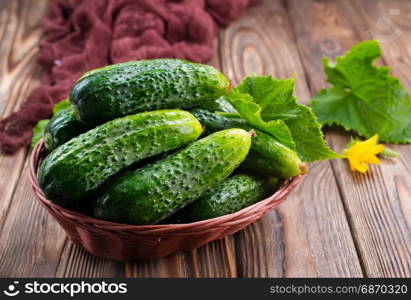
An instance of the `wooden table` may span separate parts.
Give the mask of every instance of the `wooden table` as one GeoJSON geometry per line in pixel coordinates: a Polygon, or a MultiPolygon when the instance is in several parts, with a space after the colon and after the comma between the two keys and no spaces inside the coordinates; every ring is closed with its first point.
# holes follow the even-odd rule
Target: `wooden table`
{"type": "MultiPolygon", "coordinates": [[[[381,165],[372,167],[366,175],[352,174],[343,160],[327,161],[311,164],[310,173],[304,181],[280,207],[237,234],[211,243],[197,250],[154,260],[140,261],[124,264],[95,257],[69,242],[61,228],[34,199],[28,180],[27,171],[29,149],[22,149],[13,156],[0,155],[0,276],[89,277],[392,277],[411,276],[411,146],[389,145],[402,156],[394,160],[384,159],[381,165]]],[[[271,74],[277,77],[290,77],[297,74],[296,95],[306,104],[315,92],[326,86],[320,57],[340,55],[360,40],[374,38],[382,40],[383,57],[382,64],[388,64],[411,92],[411,1],[362,0],[358,1],[335,1],[291,0],[286,1],[267,1],[262,5],[249,9],[245,15],[220,32],[216,44],[216,55],[210,63],[218,67],[235,83],[248,73],[271,74]]],[[[42,72],[35,62],[37,47],[41,34],[38,25],[46,10],[47,0],[2,0],[0,5],[0,116],[7,116],[24,101],[29,91],[37,85],[42,72]]],[[[327,130],[327,139],[333,150],[342,151],[350,136],[338,129],[327,130]]]]}

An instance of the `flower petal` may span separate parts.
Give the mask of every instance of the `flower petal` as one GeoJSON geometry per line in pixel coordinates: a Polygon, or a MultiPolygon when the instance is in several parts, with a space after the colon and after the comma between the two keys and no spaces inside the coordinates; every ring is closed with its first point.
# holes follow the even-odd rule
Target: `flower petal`
{"type": "Polygon", "coordinates": [[[377,154],[384,150],[384,146],[380,144],[377,144],[378,140],[378,135],[374,135],[374,136],[365,141],[359,141],[351,142],[349,147],[343,151],[345,156],[349,161],[351,171],[358,171],[364,174],[368,169],[368,164],[378,164],[381,162],[376,155],[377,154]]]}
{"type": "Polygon", "coordinates": [[[380,160],[375,156],[374,155],[370,155],[366,160],[363,161],[370,164],[380,164],[380,160]]]}

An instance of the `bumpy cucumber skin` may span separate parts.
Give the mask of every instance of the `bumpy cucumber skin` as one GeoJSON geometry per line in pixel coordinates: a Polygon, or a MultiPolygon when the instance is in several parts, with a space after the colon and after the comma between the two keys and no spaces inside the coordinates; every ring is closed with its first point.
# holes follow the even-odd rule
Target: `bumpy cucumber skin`
{"type": "Polygon", "coordinates": [[[57,114],[51,119],[46,127],[44,132],[45,144],[47,150],[51,151],[75,137],[87,131],[90,127],[79,121],[72,116],[72,111],[69,109],[61,112],[57,114]]]}
{"type": "Polygon", "coordinates": [[[168,108],[187,108],[198,107],[201,103],[215,100],[226,93],[229,88],[229,82],[221,72],[210,66],[198,64],[176,59],[155,59],[151,60],[133,61],[109,66],[89,72],[79,79],[72,89],[69,98],[76,111],[76,117],[86,123],[97,124],[122,116],[139,112],[168,108]]]}
{"type": "Polygon", "coordinates": [[[95,211],[95,216],[102,219],[124,223],[140,225],[157,223],[198,198],[202,193],[221,180],[230,175],[235,168],[243,161],[249,150],[251,143],[250,135],[242,129],[230,129],[215,133],[193,143],[184,149],[162,160],[128,174],[122,175],[108,182],[97,201],[95,211]]]}
{"type": "Polygon", "coordinates": [[[256,129],[256,134],[253,140],[252,149],[246,159],[241,166],[241,169],[263,176],[272,176],[280,178],[287,178],[297,176],[303,172],[302,168],[303,164],[297,154],[292,150],[280,143],[269,135],[256,129]]]}
{"type": "Polygon", "coordinates": [[[111,121],[88,131],[60,146],[48,155],[40,167],[39,176],[40,185],[47,198],[61,205],[68,207],[73,207],[79,199],[87,195],[98,187],[111,176],[126,167],[145,158],[180,147],[197,139],[202,131],[202,126],[191,113],[178,110],[162,110],[131,115],[111,121]]]}
{"type": "Polygon", "coordinates": [[[178,213],[182,222],[193,222],[217,217],[236,212],[261,200],[271,192],[273,192],[273,189],[270,191],[266,180],[255,176],[244,174],[236,174],[225,179],[218,184],[207,191],[191,204],[178,213]]]}
{"type": "MultiPolygon", "coordinates": [[[[303,165],[299,157],[294,151],[283,145],[269,135],[259,130],[255,129],[256,134],[252,141],[252,145],[249,154],[239,168],[258,175],[282,178],[287,178],[295,176],[302,172],[301,167],[303,165]]],[[[241,128],[247,130],[253,129],[244,119],[232,119],[201,109],[195,109],[191,111],[196,117],[205,127],[205,134],[228,128],[241,128]]]]}

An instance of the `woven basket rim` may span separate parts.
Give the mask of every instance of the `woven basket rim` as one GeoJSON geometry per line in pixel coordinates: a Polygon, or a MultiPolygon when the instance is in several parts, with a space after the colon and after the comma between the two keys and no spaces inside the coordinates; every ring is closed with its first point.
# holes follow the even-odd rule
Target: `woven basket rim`
{"type": "Polygon", "coordinates": [[[43,138],[35,146],[31,153],[29,169],[29,178],[37,200],[48,210],[56,211],[68,218],[79,223],[88,223],[97,229],[119,231],[119,230],[132,233],[136,231],[140,233],[157,234],[163,234],[165,233],[183,231],[214,226],[224,224],[225,227],[232,223],[234,224],[242,219],[243,215],[253,213],[257,214],[268,209],[272,208],[283,201],[286,197],[303,179],[304,175],[299,175],[282,181],[282,182],[273,195],[243,209],[233,213],[218,217],[195,222],[180,224],[133,225],[113,222],[99,219],[71,210],[65,208],[47,199],[41,189],[37,178],[38,170],[46,151],[43,138]]]}

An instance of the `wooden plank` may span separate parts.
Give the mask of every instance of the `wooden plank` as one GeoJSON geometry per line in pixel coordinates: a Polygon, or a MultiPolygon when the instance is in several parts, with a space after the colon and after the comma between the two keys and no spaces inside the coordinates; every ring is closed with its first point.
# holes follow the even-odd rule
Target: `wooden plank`
{"type": "MultiPolygon", "coordinates": [[[[388,277],[411,277],[411,231],[409,226],[411,222],[410,206],[411,200],[411,145],[388,145],[401,154],[401,158],[397,160],[385,160],[381,168],[381,172],[375,180],[377,185],[382,187],[382,196],[377,190],[378,200],[375,213],[386,222],[381,223],[379,219],[374,219],[376,226],[384,227],[384,231],[376,230],[375,235],[384,246],[377,242],[379,253],[387,260],[381,260],[381,267],[377,269],[369,257],[370,272],[371,276],[377,276],[381,273],[388,277]],[[387,236],[390,242],[386,243],[387,236]]],[[[350,6],[344,5],[347,14],[351,14],[353,9],[357,10],[357,15],[362,17],[354,19],[353,25],[363,38],[379,39],[382,50],[383,62],[391,67],[392,73],[399,78],[407,89],[411,93],[411,8],[409,2],[395,0],[388,3],[383,1],[371,1],[365,0],[350,6]]]]}
{"type": "Polygon", "coordinates": [[[62,249],[66,238],[63,231],[50,214],[47,213],[34,198],[30,185],[27,172],[28,166],[26,162],[21,178],[19,182],[8,213],[0,239],[0,275],[3,277],[53,277],[59,262],[62,249]]]}
{"type": "MultiPolygon", "coordinates": [[[[36,65],[35,60],[37,52],[37,45],[41,34],[38,27],[41,17],[45,12],[47,1],[43,0],[34,2],[28,1],[3,1],[0,10],[0,53],[1,58],[0,63],[0,102],[1,118],[8,116],[25,100],[30,90],[37,85],[41,72],[40,68],[36,65]]],[[[5,155],[0,152],[0,233],[3,226],[17,182],[18,182],[27,153],[27,149],[22,149],[13,155],[5,155]]]]}
{"type": "MultiPolygon", "coordinates": [[[[269,213],[262,219],[236,235],[236,249],[238,274],[242,277],[273,277],[282,276],[315,277],[319,276],[342,277],[361,277],[362,273],[348,225],[335,179],[328,161],[311,165],[310,173],[303,182],[279,208],[269,213]]],[[[250,9],[247,15],[235,22],[221,35],[223,71],[237,84],[242,77],[252,72],[259,74],[271,74],[277,77],[290,77],[297,73],[296,95],[305,103],[310,97],[303,68],[290,26],[291,19],[287,14],[281,1],[267,1],[262,5],[250,9]]]]}
{"type": "MultiPolygon", "coordinates": [[[[166,257],[154,260],[137,261],[126,265],[125,277],[129,277],[236,277],[237,273],[235,261],[235,254],[234,237],[230,236],[225,238],[212,242],[196,250],[185,253],[180,253],[166,257]]],[[[218,55],[214,55],[209,64],[221,69],[221,63],[218,55]]],[[[217,39],[215,45],[215,53],[219,53],[219,44],[217,39]]]]}
{"type": "MultiPolygon", "coordinates": [[[[35,201],[26,175],[27,165],[19,178],[25,159],[27,150],[23,149],[13,156],[0,155],[0,171],[9,175],[0,177],[1,207],[1,223],[6,222],[4,230],[0,240],[0,274],[4,276],[46,276],[51,277],[55,275],[59,277],[112,277],[122,274],[122,268],[116,263],[99,259],[88,254],[83,250],[66,241],[65,233],[61,230],[59,226],[35,201]],[[69,262],[69,267],[56,269],[61,265],[60,255],[69,262]],[[6,219],[6,214],[18,179],[20,179],[6,219]],[[84,261],[78,261],[79,253],[85,257],[84,261]],[[16,232],[23,233],[16,236],[16,232]],[[68,247],[62,250],[67,243],[68,247]]],[[[1,26],[6,27],[0,29],[5,38],[0,45],[1,56],[10,58],[1,60],[2,79],[0,89],[2,99],[7,99],[3,115],[7,115],[17,107],[25,98],[30,90],[39,83],[40,68],[35,63],[37,52],[37,46],[41,33],[38,25],[47,8],[47,1],[9,1],[8,5],[4,7],[1,13],[1,26]]]]}
{"type": "Polygon", "coordinates": [[[4,116],[10,114],[27,94],[27,89],[32,82],[28,78],[38,79],[39,69],[36,64],[35,60],[37,53],[37,46],[40,39],[41,33],[38,27],[42,17],[45,12],[47,4],[47,0],[42,0],[34,2],[26,0],[15,1],[7,0],[3,3],[0,12],[0,53],[2,58],[0,61],[0,111],[2,111],[4,116]]]}
{"type": "MultiPolygon", "coordinates": [[[[189,277],[218,277],[229,278],[237,277],[237,272],[235,260],[235,251],[234,236],[229,236],[210,243],[185,255],[185,274],[189,277]]],[[[220,39],[217,36],[215,43],[214,55],[208,64],[220,69],[222,68],[220,55],[221,49],[220,39]]]]}
{"type": "MultiPolygon", "coordinates": [[[[373,166],[367,175],[352,174],[349,170],[345,161],[337,160],[332,162],[334,172],[339,186],[356,244],[366,275],[372,277],[387,277],[410,276],[411,269],[410,265],[411,241],[409,205],[411,190],[409,182],[410,166],[409,160],[410,146],[396,146],[395,149],[400,151],[403,157],[396,160],[384,160],[381,166],[373,166]]],[[[377,6],[375,1],[300,1],[292,0],[288,2],[291,18],[301,21],[293,23],[299,48],[312,91],[315,92],[326,86],[321,65],[321,55],[328,55],[333,56],[344,52],[357,42],[370,27],[361,20],[368,19],[378,20],[378,13],[374,10],[377,6]]],[[[329,135],[332,146],[339,151],[343,149],[348,141],[348,135],[338,131],[329,135]]],[[[395,59],[395,55],[388,52],[389,61],[395,59]]],[[[386,9],[395,7],[391,1],[386,9]]],[[[408,45],[408,41],[403,40],[401,43],[408,45]]],[[[383,43],[383,48],[389,47],[383,43]]],[[[399,37],[397,44],[402,39],[399,37]]],[[[406,55],[408,62],[410,57],[406,55]]]]}
{"type": "Polygon", "coordinates": [[[185,269],[183,266],[184,264],[184,254],[180,253],[175,254],[167,256],[167,257],[156,259],[141,260],[125,264],[125,277],[152,278],[169,278],[167,277],[180,278],[187,277],[185,269]]]}
{"type": "MultiPolygon", "coordinates": [[[[408,2],[395,0],[388,5],[382,1],[378,1],[373,10],[369,10],[377,17],[377,22],[375,17],[371,18],[368,12],[364,12],[365,6],[359,7],[359,11],[364,15],[364,20],[373,31],[376,39],[377,37],[382,41],[381,46],[383,53],[383,59],[391,68],[392,72],[395,76],[399,77],[402,83],[411,94],[411,24],[410,20],[411,16],[411,7],[408,2]]],[[[404,174],[411,174],[411,146],[397,145],[390,145],[390,147],[401,154],[400,160],[401,170],[397,169],[395,164],[390,163],[391,171],[394,175],[389,184],[396,187],[402,210],[403,218],[409,227],[411,223],[411,180],[404,178],[404,174]]],[[[411,269],[409,265],[407,269],[411,269]]]]}
{"type": "Polygon", "coordinates": [[[191,277],[200,278],[221,278],[236,277],[237,272],[236,268],[234,250],[234,241],[233,237],[227,237],[222,239],[212,242],[196,250],[188,252],[174,254],[163,258],[151,260],[141,260],[126,264],[125,277],[131,277],[182,278],[191,277]]]}
{"type": "MultiPolygon", "coordinates": [[[[207,273],[203,271],[199,271],[199,265],[208,269],[209,264],[214,271],[212,263],[217,258],[221,257],[221,253],[209,255],[206,260],[202,258],[198,259],[198,254],[194,251],[187,253],[179,253],[158,259],[144,260],[139,260],[123,264],[108,260],[96,258],[79,247],[67,242],[64,248],[60,263],[55,276],[62,277],[117,277],[121,276],[130,277],[159,277],[157,278],[172,277],[178,278],[187,277],[207,277],[207,273]]],[[[203,247],[197,251],[206,251],[208,254],[210,247],[212,250],[214,242],[203,247]]]]}

